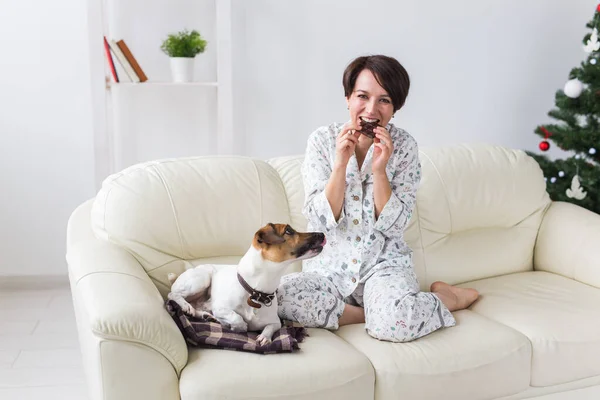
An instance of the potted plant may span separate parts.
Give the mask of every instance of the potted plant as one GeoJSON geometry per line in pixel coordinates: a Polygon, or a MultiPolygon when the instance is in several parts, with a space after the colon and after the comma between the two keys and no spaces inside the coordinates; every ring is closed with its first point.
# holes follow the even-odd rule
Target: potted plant
{"type": "Polygon", "coordinates": [[[170,57],[172,75],[174,82],[189,82],[193,80],[193,68],[196,55],[204,52],[207,44],[198,31],[194,30],[190,32],[186,29],[175,34],[170,34],[163,42],[161,46],[161,50],[170,57]]]}

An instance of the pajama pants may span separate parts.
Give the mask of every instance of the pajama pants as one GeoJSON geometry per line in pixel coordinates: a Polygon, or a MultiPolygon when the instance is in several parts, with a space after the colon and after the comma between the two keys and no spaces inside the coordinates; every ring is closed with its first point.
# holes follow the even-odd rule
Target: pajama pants
{"type": "Polygon", "coordinates": [[[346,303],[363,307],[365,312],[365,328],[368,334],[377,339],[395,342],[407,342],[418,338],[444,327],[454,326],[456,323],[451,313],[435,294],[420,291],[417,278],[412,268],[388,267],[375,272],[363,282],[360,282],[354,292],[345,299],[337,289],[336,280],[344,278],[334,276],[326,277],[315,271],[294,273],[284,276],[278,291],[278,313],[280,318],[297,322],[306,327],[318,327],[334,330],[339,328],[338,321],[342,314],[346,303]]]}

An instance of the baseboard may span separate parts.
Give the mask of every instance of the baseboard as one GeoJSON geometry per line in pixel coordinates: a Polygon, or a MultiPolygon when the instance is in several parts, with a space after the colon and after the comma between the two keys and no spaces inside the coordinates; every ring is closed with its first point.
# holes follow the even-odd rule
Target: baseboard
{"type": "Polygon", "coordinates": [[[69,280],[67,275],[45,275],[3,276],[0,275],[0,290],[38,290],[61,289],[69,289],[69,280]]]}

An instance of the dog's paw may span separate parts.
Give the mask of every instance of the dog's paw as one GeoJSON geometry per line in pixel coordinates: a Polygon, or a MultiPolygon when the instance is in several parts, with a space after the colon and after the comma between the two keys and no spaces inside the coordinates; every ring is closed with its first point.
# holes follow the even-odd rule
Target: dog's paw
{"type": "Polygon", "coordinates": [[[256,339],[257,344],[260,346],[265,346],[271,343],[271,338],[268,338],[260,334],[256,339]]]}
{"type": "Polygon", "coordinates": [[[213,315],[208,312],[205,311],[195,310],[195,317],[201,319],[210,321],[217,322],[217,320],[213,315]]]}
{"type": "Polygon", "coordinates": [[[196,315],[196,310],[188,303],[181,305],[181,307],[183,312],[188,315],[193,317],[194,316],[196,315]]]}

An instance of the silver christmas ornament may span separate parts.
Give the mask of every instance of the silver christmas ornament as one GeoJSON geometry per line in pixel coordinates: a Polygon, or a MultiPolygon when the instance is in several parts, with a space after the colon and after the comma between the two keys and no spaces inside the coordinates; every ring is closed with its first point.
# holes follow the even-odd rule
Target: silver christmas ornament
{"type": "Polygon", "coordinates": [[[587,194],[583,189],[580,183],[579,176],[575,175],[572,180],[571,187],[566,190],[566,195],[570,198],[574,198],[578,200],[581,200],[585,198],[587,194]]]}
{"type": "Polygon", "coordinates": [[[558,174],[560,178],[561,176],[561,178],[565,176],[565,175],[564,171],[559,171],[558,174]]]}

